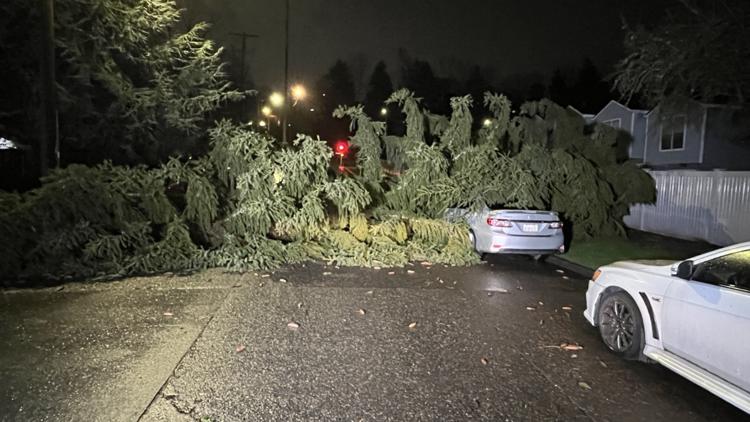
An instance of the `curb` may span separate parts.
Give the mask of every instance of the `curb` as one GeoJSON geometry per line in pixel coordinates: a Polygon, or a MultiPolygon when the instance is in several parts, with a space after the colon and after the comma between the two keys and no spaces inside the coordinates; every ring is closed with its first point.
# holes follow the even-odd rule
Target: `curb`
{"type": "Polygon", "coordinates": [[[559,257],[554,255],[549,257],[544,261],[550,264],[560,267],[576,274],[580,276],[585,278],[590,279],[593,273],[594,273],[594,269],[578,264],[572,262],[559,257]]]}

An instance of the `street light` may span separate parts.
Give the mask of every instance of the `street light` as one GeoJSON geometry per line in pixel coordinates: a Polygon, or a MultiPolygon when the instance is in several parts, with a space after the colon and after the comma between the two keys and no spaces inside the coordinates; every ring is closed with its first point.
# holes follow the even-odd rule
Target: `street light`
{"type": "Polygon", "coordinates": [[[492,120],[489,118],[485,118],[483,121],[483,125],[486,127],[488,127],[492,124],[492,120]]]}
{"type": "Polygon", "coordinates": [[[281,93],[275,92],[269,96],[269,101],[272,106],[276,108],[281,108],[284,104],[284,97],[281,93]]]}
{"type": "Polygon", "coordinates": [[[306,89],[303,85],[299,84],[294,84],[296,85],[292,86],[290,92],[291,92],[291,96],[294,101],[295,105],[298,101],[303,100],[307,97],[307,93],[306,89]]]}
{"type": "Polygon", "coordinates": [[[271,107],[267,106],[263,106],[261,110],[261,113],[266,117],[267,117],[271,116],[272,112],[272,111],[271,107]]]}
{"type": "Polygon", "coordinates": [[[385,116],[389,113],[388,112],[387,108],[384,107],[380,109],[380,112],[381,116],[385,116]]]}

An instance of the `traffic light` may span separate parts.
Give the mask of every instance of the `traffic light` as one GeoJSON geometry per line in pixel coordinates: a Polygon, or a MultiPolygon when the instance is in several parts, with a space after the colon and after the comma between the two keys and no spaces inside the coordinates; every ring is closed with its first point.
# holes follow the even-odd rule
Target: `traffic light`
{"type": "Polygon", "coordinates": [[[345,140],[339,140],[335,142],[334,147],[334,151],[336,155],[338,155],[342,157],[348,154],[349,148],[349,142],[345,140]]]}

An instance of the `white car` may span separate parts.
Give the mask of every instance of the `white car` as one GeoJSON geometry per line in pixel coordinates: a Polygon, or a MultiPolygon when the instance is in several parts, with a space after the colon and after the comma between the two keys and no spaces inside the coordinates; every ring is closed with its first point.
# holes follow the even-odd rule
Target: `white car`
{"type": "Polygon", "coordinates": [[[531,210],[492,210],[486,208],[478,212],[471,212],[462,208],[449,208],[445,214],[447,220],[455,220],[459,219],[464,220],[470,227],[469,237],[476,251],[481,254],[488,253],[524,254],[538,256],[564,252],[564,242],[563,225],[556,212],[531,210]]]}
{"type": "Polygon", "coordinates": [[[707,253],[688,260],[667,265],[663,262],[634,261],[630,262],[617,262],[597,269],[590,282],[586,295],[587,307],[583,315],[591,324],[597,327],[606,346],[615,353],[625,358],[655,361],[690,380],[750,414],[750,241],[707,253]]]}

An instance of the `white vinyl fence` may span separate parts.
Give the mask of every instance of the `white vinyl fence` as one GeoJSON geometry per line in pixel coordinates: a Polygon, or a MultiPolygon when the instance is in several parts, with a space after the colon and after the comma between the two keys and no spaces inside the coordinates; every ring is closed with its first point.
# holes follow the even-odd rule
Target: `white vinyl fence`
{"type": "Polygon", "coordinates": [[[630,214],[624,218],[626,226],[636,229],[686,239],[698,239],[722,246],[744,241],[750,241],[750,172],[673,170],[671,171],[648,171],[656,182],[657,200],[655,205],[635,205],[630,208],[630,214]]]}

